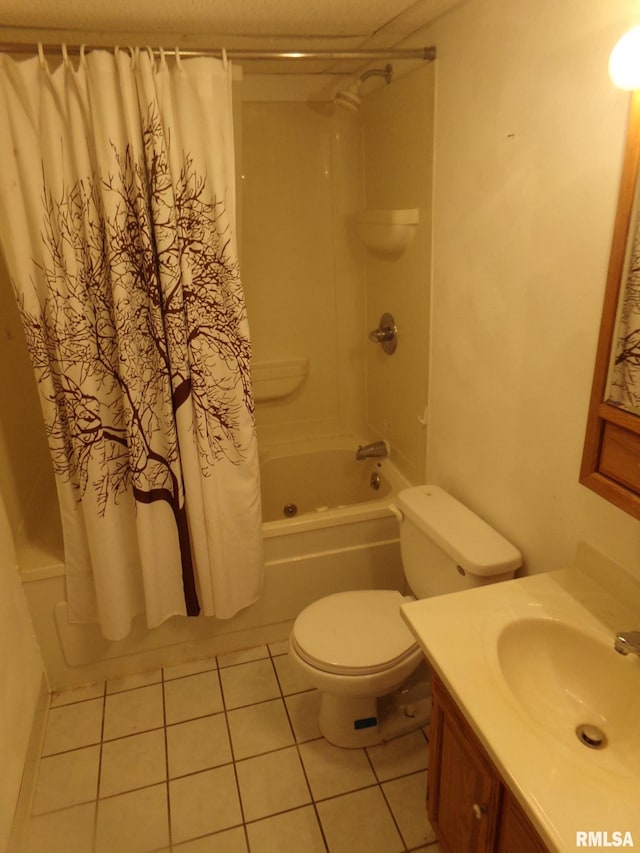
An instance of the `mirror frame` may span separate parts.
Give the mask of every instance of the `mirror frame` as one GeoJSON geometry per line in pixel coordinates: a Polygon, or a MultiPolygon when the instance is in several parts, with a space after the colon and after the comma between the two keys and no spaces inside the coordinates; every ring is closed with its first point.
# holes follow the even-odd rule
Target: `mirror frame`
{"type": "Polygon", "coordinates": [[[597,349],[580,476],[581,483],[640,520],[640,417],[610,404],[605,401],[611,355],[616,328],[617,310],[622,289],[627,245],[630,232],[636,186],[640,164],[640,91],[634,91],[631,99],[623,164],[597,349]]]}

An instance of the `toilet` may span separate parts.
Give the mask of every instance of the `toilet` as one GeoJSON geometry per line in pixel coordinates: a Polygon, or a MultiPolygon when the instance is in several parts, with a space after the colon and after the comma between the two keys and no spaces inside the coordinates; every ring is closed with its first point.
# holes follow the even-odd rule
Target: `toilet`
{"type": "Polygon", "coordinates": [[[520,551],[474,513],[436,485],[421,485],[400,491],[392,511],[399,517],[401,554],[409,595],[395,590],[354,590],[329,595],[310,604],[297,616],[289,640],[289,655],[296,669],[320,692],[319,727],[323,736],[334,745],[349,748],[377,745],[428,723],[431,703],[427,672],[422,652],[399,612],[403,602],[450,593],[511,579],[522,562],[520,551]]]}

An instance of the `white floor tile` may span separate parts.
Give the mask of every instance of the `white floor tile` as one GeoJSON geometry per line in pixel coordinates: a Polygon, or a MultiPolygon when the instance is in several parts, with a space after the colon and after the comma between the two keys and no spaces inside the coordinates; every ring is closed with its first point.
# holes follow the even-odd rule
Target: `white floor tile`
{"type": "Polygon", "coordinates": [[[365,750],[340,750],[322,739],[318,727],[319,693],[305,682],[287,656],[288,640],[234,654],[205,659],[54,694],[51,701],[49,721],[33,803],[33,815],[26,829],[25,853],[114,853],[170,853],[169,819],[172,823],[172,853],[279,853],[291,850],[301,853],[392,853],[406,849],[440,853],[424,807],[428,750],[423,731],[365,750]]]}
{"type": "Polygon", "coordinates": [[[104,699],[99,698],[51,709],[49,713],[45,735],[42,754],[48,755],[94,744],[100,742],[104,699]]]}
{"type": "Polygon", "coordinates": [[[235,665],[253,661],[269,657],[267,646],[264,645],[235,652],[219,655],[217,660],[220,669],[235,665]]]}
{"type": "Polygon", "coordinates": [[[232,827],[242,823],[242,816],[233,767],[227,765],[170,781],[169,786],[171,810],[171,825],[173,842],[177,843],[232,827]]]}
{"type": "Polygon", "coordinates": [[[194,661],[174,665],[163,668],[164,679],[169,680],[216,669],[217,665],[215,656],[194,661]]]}
{"type": "Polygon", "coordinates": [[[382,785],[383,790],[406,845],[411,848],[429,844],[437,839],[428,819],[426,801],[427,773],[424,771],[387,782],[382,785]]]}
{"type": "Polygon", "coordinates": [[[217,670],[192,675],[178,679],[165,682],[164,687],[166,718],[167,725],[214,714],[223,711],[223,706],[217,670]]]}
{"type": "Polygon", "coordinates": [[[318,803],[317,808],[329,849],[333,853],[402,853],[405,848],[394,824],[385,801],[377,786],[318,803]]]}
{"type": "Polygon", "coordinates": [[[324,799],[371,785],[376,785],[376,779],[363,749],[343,749],[333,746],[324,739],[299,744],[299,748],[312,792],[315,800],[324,799]]]}
{"type": "Polygon", "coordinates": [[[294,747],[241,761],[236,764],[239,786],[246,821],[256,820],[276,813],[308,804],[311,800],[308,788],[296,749],[294,747]]]}
{"type": "Polygon", "coordinates": [[[169,774],[170,778],[176,777],[223,765],[232,762],[232,755],[226,722],[224,714],[217,714],[166,727],[169,774]]]}
{"type": "Polygon", "coordinates": [[[24,846],[23,853],[70,853],[91,853],[93,846],[93,838],[96,807],[95,801],[34,818],[30,821],[24,846]]]}
{"type": "Polygon", "coordinates": [[[325,853],[326,849],[314,809],[310,806],[301,808],[255,822],[247,825],[247,832],[250,845],[251,853],[284,853],[284,851],[295,851],[295,853],[325,853]]]}
{"type": "Polygon", "coordinates": [[[32,808],[33,815],[63,808],[96,799],[97,793],[100,747],[96,745],[41,759],[32,808]]]}
{"type": "Polygon", "coordinates": [[[277,699],[256,705],[252,705],[228,712],[228,719],[235,760],[242,759],[291,745],[294,741],[283,700],[277,699]]]}
{"type": "Polygon", "coordinates": [[[156,669],[145,672],[108,680],[106,692],[109,694],[137,688],[162,682],[162,669],[156,669]]]}
{"type": "Polygon", "coordinates": [[[161,683],[121,693],[107,695],[105,703],[104,728],[104,740],[110,740],[164,726],[162,689],[161,683]]]}
{"type": "Polygon", "coordinates": [[[297,742],[302,742],[319,738],[321,734],[318,723],[318,717],[320,702],[320,694],[318,690],[313,690],[284,697],[297,742]]]}
{"type": "Polygon", "coordinates": [[[313,686],[295,666],[288,655],[284,655],[273,658],[283,695],[287,695],[298,692],[310,690],[313,686]]]}
{"type": "Polygon", "coordinates": [[[103,681],[102,683],[86,685],[81,687],[58,691],[54,691],[51,696],[50,705],[51,708],[57,707],[90,699],[98,698],[103,696],[105,691],[105,685],[103,681]]]}
{"type": "Polygon", "coordinates": [[[172,848],[173,853],[248,853],[244,827],[237,827],[232,829],[220,832],[214,835],[209,835],[195,840],[182,843],[172,848]]]}
{"type": "Polygon", "coordinates": [[[428,744],[421,730],[394,739],[382,745],[366,748],[379,780],[384,781],[421,770],[426,769],[428,762],[428,744]]]}
{"type": "Polygon", "coordinates": [[[104,743],[101,764],[99,796],[105,797],[156,784],[166,779],[165,737],[162,728],[104,743]]]}
{"type": "Polygon", "coordinates": [[[165,847],[169,844],[167,794],[166,785],[162,784],[100,800],[98,805],[95,853],[145,853],[165,847]]]}
{"type": "Polygon", "coordinates": [[[274,656],[284,655],[288,653],[289,644],[289,640],[286,639],[281,641],[268,644],[268,648],[271,655],[274,656]]]}
{"type": "Polygon", "coordinates": [[[280,697],[280,692],[270,658],[242,664],[220,670],[220,675],[225,704],[227,710],[280,697]]]}

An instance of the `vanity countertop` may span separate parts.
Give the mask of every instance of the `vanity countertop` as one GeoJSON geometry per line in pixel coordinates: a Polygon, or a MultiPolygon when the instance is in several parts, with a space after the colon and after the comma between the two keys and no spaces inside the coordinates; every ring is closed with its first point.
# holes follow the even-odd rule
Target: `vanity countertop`
{"type": "MultiPolygon", "coordinates": [[[[461,709],[503,777],[551,850],[564,851],[577,849],[576,832],[600,832],[607,841],[623,840],[629,832],[636,847],[640,846],[640,657],[618,656],[612,647],[615,634],[621,630],[640,630],[640,583],[585,544],[579,546],[574,567],[406,604],[401,607],[402,615],[418,640],[430,664],[461,709]],[[509,625],[539,625],[541,619],[578,632],[569,636],[586,638],[584,660],[577,644],[576,670],[579,682],[591,693],[590,657],[593,650],[598,652],[600,673],[608,673],[609,661],[623,681],[624,691],[617,704],[597,673],[593,679],[593,693],[583,706],[605,711],[598,720],[571,719],[573,712],[562,707],[554,717],[552,705],[544,716],[544,702],[533,702],[530,714],[505,679],[504,660],[499,652],[509,625]],[[596,722],[608,736],[608,744],[601,750],[590,749],[580,742],[574,730],[579,722],[596,722]],[[602,689],[602,710],[598,692],[602,689]]],[[[533,653],[525,631],[523,647],[510,655],[509,666],[518,668],[521,654],[525,686],[531,678],[534,700],[538,686],[531,664],[541,665],[541,678],[554,678],[553,653],[549,662],[535,659],[545,654],[544,648],[533,653]]],[[[583,709],[579,689],[563,682],[547,692],[562,690],[578,717],[583,709]]],[[[563,661],[566,657],[562,632],[553,641],[562,643],[563,661]]]]}

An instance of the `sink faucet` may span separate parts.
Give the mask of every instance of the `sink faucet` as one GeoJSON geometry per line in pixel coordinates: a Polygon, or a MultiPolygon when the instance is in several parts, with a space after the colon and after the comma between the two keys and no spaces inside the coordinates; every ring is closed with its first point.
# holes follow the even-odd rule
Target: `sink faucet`
{"type": "Polygon", "coordinates": [[[614,647],[617,652],[624,655],[633,654],[640,656],[640,631],[630,631],[626,632],[621,632],[616,635],[614,643],[614,647]]]}
{"type": "Polygon", "coordinates": [[[369,458],[380,458],[388,456],[388,444],[384,441],[377,441],[370,444],[362,445],[359,446],[356,452],[356,460],[360,461],[369,458]]]}

